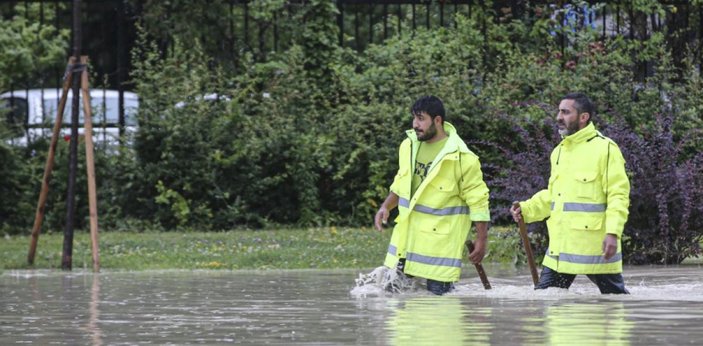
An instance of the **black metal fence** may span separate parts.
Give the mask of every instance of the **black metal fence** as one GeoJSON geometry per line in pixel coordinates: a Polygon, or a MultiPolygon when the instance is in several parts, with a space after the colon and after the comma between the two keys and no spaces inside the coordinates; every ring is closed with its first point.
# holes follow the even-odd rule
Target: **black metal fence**
{"type": "MultiPolygon", "coordinates": [[[[91,58],[94,79],[93,84],[117,87],[124,85],[128,78],[129,69],[130,51],[134,44],[135,36],[135,24],[139,14],[134,12],[135,8],[123,1],[106,1],[84,1],[82,22],[84,35],[83,44],[83,53],[91,58]]],[[[51,25],[59,29],[70,29],[72,24],[72,9],[70,0],[34,0],[30,1],[0,1],[0,16],[7,21],[15,15],[20,14],[37,21],[40,25],[51,25]]],[[[55,68],[51,71],[35,71],[41,72],[41,76],[33,79],[30,86],[24,81],[13,81],[13,86],[21,88],[27,87],[31,88],[60,87],[64,71],[63,66],[55,68]]],[[[66,61],[70,55],[70,42],[67,42],[66,61]]]]}
{"type": "MultiPolygon", "coordinates": [[[[578,25],[589,26],[602,32],[602,37],[620,35],[633,39],[644,38],[657,31],[676,32],[676,39],[694,47],[700,58],[701,40],[703,33],[703,5],[693,5],[688,1],[658,1],[672,8],[664,15],[635,13],[633,1],[492,1],[488,6],[484,0],[329,0],[335,2],[338,9],[337,24],[340,28],[339,45],[362,51],[370,44],[379,43],[391,36],[412,32],[420,27],[431,28],[454,26],[456,15],[473,16],[476,12],[494,11],[496,20],[531,20],[546,6],[557,24],[578,20],[578,25]]],[[[83,0],[84,54],[90,56],[95,75],[100,76],[99,82],[117,88],[128,80],[130,52],[136,40],[136,24],[141,20],[150,2],[137,0],[83,0]]],[[[260,59],[265,59],[267,52],[284,50],[292,41],[285,29],[296,12],[306,5],[305,0],[291,0],[265,18],[253,14],[261,2],[242,0],[221,0],[227,13],[220,13],[221,19],[214,23],[202,23],[213,27],[213,39],[221,40],[221,57],[234,58],[243,51],[251,52],[260,59]]],[[[34,0],[14,1],[0,0],[0,12],[3,18],[9,19],[19,11],[28,12],[33,4],[40,7],[38,21],[40,25],[50,24],[58,28],[71,28],[71,0],[34,0]],[[44,15],[52,12],[53,22],[47,22],[44,15]]],[[[56,70],[51,76],[40,80],[55,87],[64,71],[56,70]]],[[[171,40],[162,37],[161,46],[167,52],[171,40]]],[[[198,1],[184,6],[198,6],[198,1]]],[[[173,7],[173,11],[183,11],[183,8],[173,7]]],[[[671,44],[674,49],[685,45],[671,44]]]]}
{"type": "MultiPolygon", "coordinates": [[[[632,39],[643,39],[655,32],[665,32],[675,60],[684,56],[686,49],[692,50],[698,62],[703,63],[701,51],[703,34],[703,5],[695,5],[687,1],[658,1],[666,7],[662,13],[649,14],[638,11],[632,1],[553,1],[413,0],[331,0],[338,9],[336,24],[339,28],[339,45],[361,51],[394,35],[405,35],[421,28],[454,27],[458,15],[476,18],[486,39],[486,12],[492,11],[491,19],[498,22],[516,20],[529,21],[541,16],[550,16],[556,26],[590,27],[600,32],[603,37],[619,35],[632,39]]],[[[304,0],[291,0],[267,12],[265,1],[223,0],[214,2],[119,0],[83,0],[83,54],[91,58],[93,86],[124,91],[129,89],[130,53],[137,40],[137,25],[161,25],[161,33],[153,34],[163,54],[168,54],[173,44],[170,34],[181,21],[197,22],[202,28],[200,38],[218,49],[212,56],[221,61],[237,61],[243,53],[249,52],[259,61],[266,60],[269,54],[287,49],[296,36],[294,17],[310,3],[304,0]],[[216,16],[200,18],[188,12],[194,8],[204,8],[219,5],[216,16]],[[155,9],[163,11],[157,19],[148,19],[155,9]]],[[[71,0],[36,0],[10,1],[0,0],[0,16],[7,20],[18,14],[23,14],[41,25],[52,25],[58,28],[71,29],[71,0]]],[[[58,67],[50,71],[35,71],[31,78],[13,81],[9,87],[13,90],[22,90],[60,86],[64,68],[58,67]]],[[[645,61],[637,72],[642,75],[650,73],[645,61]]],[[[120,105],[120,124],[124,124],[124,107],[120,105]]],[[[571,43],[561,35],[562,49],[571,43]]]]}

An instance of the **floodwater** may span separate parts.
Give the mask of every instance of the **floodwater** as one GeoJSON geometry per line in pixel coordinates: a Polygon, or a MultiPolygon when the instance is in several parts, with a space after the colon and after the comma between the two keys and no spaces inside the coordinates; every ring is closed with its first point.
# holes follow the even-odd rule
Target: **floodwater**
{"type": "Polygon", "coordinates": [[[116,345],[123,344],[182,344],[363,345],[541,345],[545,344],[594,345],[672,345],[701,344],[703,337],[703,268],[699,265],[658,267],[626,267],[625,280],[631,295],[601,295],[585,277],[579,276],[570,290],[552,289],[534,292],[528,271],[486,266],[493,290],[484,290],[474,272],[466,268],[455,292],[444,296],[433,296],[422,289],[398,294],[389,294],[372,285],[356,286],[355,281],[365,271],[353,270],[247,271],[170,271],[116,272],[6,271],[0,275],[0,344],[116,345]]]}

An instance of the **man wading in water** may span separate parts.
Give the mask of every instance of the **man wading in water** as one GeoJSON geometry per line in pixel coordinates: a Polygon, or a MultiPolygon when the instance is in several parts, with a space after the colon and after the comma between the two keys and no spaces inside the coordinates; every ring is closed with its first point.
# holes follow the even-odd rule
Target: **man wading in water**
{"type": "Polygon", "coordinates": [[[490,220],[489,205],[489,191],[483,179],[478,156],[469,150],[452,125],[445,121],[445,111],[442,101],[433,95],[419,98],[412,107],[413,129],[407,131],[408,138],[403,141],[399,149],[399,169],[390,188],[390,192],[375,216],[375,228],[381,232],[391,210],[397,206],[399,211],[384,264],[388,268],[397,268],[398,273],[427,279],[427,289],[434,294],[441,295],[453,290],[453,283],[459,280],[463,250],[472,222],[476,223],[477,234],[474,251],[469,254],[469,259],[474,263],[479,263],[485,256],[488,225],[490,220]]]}
{"type": "Polygon", "coordinates": [[[513,204],[510,210],[516,223],[523,219],[528,223],[547,219],[549,245],[543,261],[543,269],[536,290],[550,287],[569,288],[577,274],[586,274],[598,287],[601,293],[628,294],[622,275],[621,237],[628,215],[630,185],[625,169],[625,162],[617,144],[596,130],[591,120],[596,108],[586,94],[572,93],[565,96],[560,104],[557,119],[558,129],[564,140],[551,153],[551,173],[547,188],[538,192],[529,200],[513,204]]]}

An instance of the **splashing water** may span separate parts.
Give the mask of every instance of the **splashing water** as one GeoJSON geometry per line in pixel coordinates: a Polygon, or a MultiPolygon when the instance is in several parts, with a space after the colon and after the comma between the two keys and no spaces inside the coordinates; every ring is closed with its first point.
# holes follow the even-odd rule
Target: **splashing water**
{"type": "Polygon", "coordinates": [[[360,273],[358,278],[355,279],[356,287],[349,292],[354,296],[382,295],[386,293],[403,293],[415,291],[419,288],[419,282],[415,279],[407,276],[403,273],[395,269],[391,269],[384,266],[380,266],[366,274],[360,273]]]}

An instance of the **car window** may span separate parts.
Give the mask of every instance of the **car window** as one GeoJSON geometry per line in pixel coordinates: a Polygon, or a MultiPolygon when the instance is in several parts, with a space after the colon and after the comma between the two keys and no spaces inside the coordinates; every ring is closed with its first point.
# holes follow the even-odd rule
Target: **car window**
{"type": "MultiPolygon", "coordinates": [[[[98,97],[91,98],[91,110],[93,114],[93,126],[111,125],[116,126],[119,120],[119,99],[114,97],[98,97]]],[[[136,115],[138,104],[137,100],[125,98],[125,126],[137,126],[136,115]]],[[[58,104],[57,100],[45,99],[44,103],[45,119],[54,119],[56,115],[58,104]]],[[[63,124],[70,124],[71,120],[72,98],[67,98],[63,119],[63,124]]],[[[83,124],[84,114],[82,105],[79,110],[79,123],[83,124]]]]}

